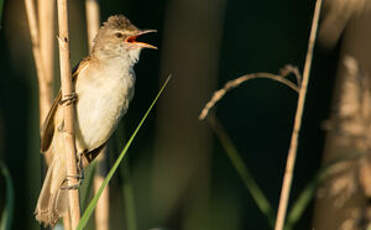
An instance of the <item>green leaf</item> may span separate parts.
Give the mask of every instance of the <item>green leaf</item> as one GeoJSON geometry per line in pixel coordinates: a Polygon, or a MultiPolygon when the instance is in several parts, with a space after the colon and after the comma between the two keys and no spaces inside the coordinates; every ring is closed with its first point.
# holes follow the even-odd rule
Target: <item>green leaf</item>
{"type": "Polygon", "coordinates": [[[286,230],[291,230],[300,219],[304,213],[304,212],[308,206],[315,195],[316,194],[316,190],[318,186],[321,181],[321,172],[316,175],[315,176],[304,189],[298,198],[293,205],[293,206],[288,214],[287,221],[284,228],[286,230]]]}
{"type": "Polygon", "coordinates": [[[13,218],[14,202],[14,188],[12,180],[9,172],[5,165],[1,162],[0,163],[0,170],[5,179],[6,189],[6,197],[5,201],[6,201],[3,213],[1,217],[0,224],[0,230],[10,230],[11,228],[13,218]]]}
{"type": "Polygon", "coordinates": [[[222,126],[217,120],[213,114],[208,117],[208,121],[213,130],[218,138],[231,162],[234,167],[242,180],[245,186],[250,193],[253,199],[260,210],[266,217],[272,229],[274,225],[275,215],[273,210],[268,200],[265,196],[263,192],[260,188],[244,163],[237,149],[228,135],[224,130],[222,126]]]}
{"type": "Polygon", "coordinates": [[[118,158],[107,175],[105,179],[97,192],[89,204],[82,217],[77,227],[77,230],[79,230],[83,229],[86,225],[95,208],[100,197],[104,189],[111,179],[114,173],[115,173],[119,166],[123,158],[126,154],[134,139],[144,122],[147,118],[149,114],[159,98],[166,86],[171,78],[171,75],[169,75],[159,92],[148,109],[140,122],[128,141],[118,158]]]}

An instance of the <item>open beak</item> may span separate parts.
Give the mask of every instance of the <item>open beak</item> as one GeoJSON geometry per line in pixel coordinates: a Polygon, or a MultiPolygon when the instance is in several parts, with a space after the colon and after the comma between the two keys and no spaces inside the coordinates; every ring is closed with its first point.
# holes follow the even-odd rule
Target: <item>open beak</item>
{"type": "Polygon", "coordinates": [[[137,45],[138,46],[145,48],[155,49],[159,49],[157,47],[147,43],[143,42],[136,41],[136,39],[142,35],[149,33],[153,33],[158,31],[156,30],[150,29],[152,30],[144,30],[138,31],[135,35],[127,37],[125,40],[125,42],[137,45]]]}

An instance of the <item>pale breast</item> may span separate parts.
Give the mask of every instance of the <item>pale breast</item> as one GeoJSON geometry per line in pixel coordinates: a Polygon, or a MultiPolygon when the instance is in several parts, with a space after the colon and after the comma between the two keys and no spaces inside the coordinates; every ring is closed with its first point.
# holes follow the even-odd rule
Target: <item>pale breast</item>
{"type": "Polygon", "coordinates": [[[123,66],[118,66],[122,68],[116,68],[108,66],[98,69],[87,68],[77,80],[75,89],[78,96],[78,101],[76,105],[76,117],[77,121],[76,128],[77,150],[81,151],[94,149],[106,142],[113,132],[122,116],[126,113],[130,101],[134,94],[134,87],[135,79],[134,72],[124,68],[123,66]]]}

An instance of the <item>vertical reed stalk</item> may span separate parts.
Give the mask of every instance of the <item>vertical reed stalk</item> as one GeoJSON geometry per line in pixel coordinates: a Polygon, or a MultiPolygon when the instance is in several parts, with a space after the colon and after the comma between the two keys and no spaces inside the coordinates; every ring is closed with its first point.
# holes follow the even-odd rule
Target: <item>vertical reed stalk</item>
{"type": "MultiPolygon", "coordinates": [[[[58,39],[59,43],[60,68],[61,74],[61,79],[62,99],[71,98],[74,93],[71,74],[69,39],[67,0],[57,0],[58,8],[58,15],[59,35],[58,39]]],[[[65,153],[67,165],[67,175],[72,175],[68,179],[68,185],[71,186],[77,184],[78,182],[77,178],[72,177],[78,174],[76,160],[76,155],[74,131],[74,107],[72,103],[64,103],[64,127],[65,153]]],[[[69,196],[69,210],[71,218],[71,223],[72,229],[76,229],[80,219],[79,195],[77,189],[72,189],[68,192],[69,196]]]]}
{"type": "MultiPolygon", "coordinates": [[[[49,43],[53,44],[54,38],[50,39],[49,35],[53,36],[53,30],[47,32],[50,28],[45,28],[39,30],[39,24],[38,25],[37,19],[34,1],[32,0],[25,0],[26,13],[27,15],[31,37],[33,54],[37,73],[38,84],[39,94],[39,123],[41,127],[50,108],[52,104],[53,90],[53,84],[52,86],[53,79],[52,72],[47,74],[45,63],[48,59],[47,63],[49,66],[53,58],[53,47],[45,46],[42,44],[49,43]],[[41,30],[44,31],[43,35],[44,39],[41,39],[41,30]],[[52,40],[51,42],[46,40],[52,40]]],[[[48,152],[44,154],[46,163],[49,164],[51,161],[52,156],[48,152]]],[[[40,27],[44,27],[47,25],[43,22],[40,27]]],[[[46,20],[50,20],[54,21],[51,17],[46,20]]],[[[48,68],[54,68],[52,67],[48,66],[48,68]]]]}
{"type": "MultiPolygon", "coordinates": [[[[108,230],[109,228],[109,185],[107,185],[104,189],[102,194],[97,203],[97,207],[95,210],[95,229],[98,230],[108,230]]],[[[98,156],[96,168],[94,176],[94,194],[98,194],[97,193],[105,178],[105,175],[108,170],[107,169],[105,160],[106,156],[105,158],[106,147],[98,156]]]]}
{"type": "MultiPolygon", "coordinates": [[[[44,88],[43,95],[39,94],[40,100],[40,126],[42,125],[52,105],[53,99],[54,62],[54,55],[55,33],[54,23],[55,13],[55,0],[38,0],[39,38],[39,43],[42,61],[44,69],[44,79],[39,83],[40,87],[44,88]]],[[[45,161],[48,166],[52,159],[52,153],[53,152],[49,151],[44,153],[45,161]]]]}
{"type": "Polygon", "coordinates": [[[275,225],[275,230],[282,230],[284,225],[292,182],[295,163],[297,152],[298,143],[298,139],[301,127],[302,118],[309,79],[314,47],[316,38],[322,0],[317,0],[316,2],[308,46],[303,74],[303,79],[299,94],[296,113],[295,117],[294,128],[293,128],[290,146],[287,158],[286,167],[282,187],[280,200],[279,205],[278,212],[275,225]]]}
{"type": "Polygon", "coordinates": [[[72,230],[71,223],[70,212],[67,212],[63,218],[63,230],[72,230]]]}
{"type": "Polygon", "coordinates": [[[54,61],[54,49],[55,35],[54,30],[55,4],[55,0],[38,0],[39,36],[39,46],[44,69],[44,77],[43,82],[39,82],[39,84],[43,84],[45,88],[45,95],[43,95],[41,99],[43,103],[39,106],[42,107],[43,113],[40,113],[40,122],[43,122],[52,104],[53,94],[53,83],[54,61]]]}
{"type": "Polygon", "coordinates": [[[85,3],[87,22],[87,30],[88,40],[89,50],[90,52],[93,46],[93,42],[94,38],[98,31],[100,24],[100,11],[99,4],[97,0],[86,0],[85,3]]]}
{"type": "Polygon", "coordinates": [[[48,88],[46,82],[45,72],[40,46],[39,32],[36,13],[34,1],[32,0],[25,0],[26,11],[29,27],[31,38],[33,55],[35,63],[37,74],[38,83],[39,89],[39,94],[40,116],[40,125],[41,125],[49,110],[48,104],[50,107],[51,101],[51,96],[49,99],[48,92],[48,88]]]}

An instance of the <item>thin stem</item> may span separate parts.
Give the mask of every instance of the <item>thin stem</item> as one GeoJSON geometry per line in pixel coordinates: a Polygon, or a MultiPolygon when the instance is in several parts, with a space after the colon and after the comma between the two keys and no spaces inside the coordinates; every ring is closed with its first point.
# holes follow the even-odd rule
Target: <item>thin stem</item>
{"type": "MultiPolygon", "coordinates": [[[[63,98],[73,95],[74,91],[72,81],[70,60],[69,37],[68,21],[67,0],[58,0],[58,13],[59,35],[58,39],[59,43],[60,64],[61,78],[61,85],[63,98]]],[[[64,116],[64,127],[65,153],[67,165],[67,175],[78,175],[76,160],[76,155],[74,131],[74,107],[72,103],[65,103],[63,108],[64,116]]],[[[80,218],[79,195],[77,189],[72,189],[68,191],[69,197],[69,209],[71,217],[71,223],[72,229],[76,229],[80,218]]],[[[70,186],[77,184],[78,182],[77,178],[72,177],[67,181],[70,186]]]]}
{"type": "Polygon", "coordinates": [[[292,133],[291,141],[287,159],[286,167],[283,182],[277,217],[276,219],[275,230],[282,230],[284,225],[288,203],[291,187],[292,182],[295,163],[297,153],[298,139],[302,122],[302,118],[309,79],[314,47],[316,38],[317,31],[320,12],[322,0],[317,0],[314,13],[311,31],[308,46],[303,75],[303,81],[300,89],[297,107],[295,118],[294,127],[292,133]]]}
{"type": "Polygon", "coordinates": [[[298,86],[284,77],[285,76],[276,75],[269,73],[256,73],[252,74],[247,74],[242,76],[238,78],[227,82],[221,90],[215,91],[211,99],[206,104],[202,110],[199,116],[199,120],[204,120],[207,116],[211,108],[213,108],[217,102],[221,100],[227,92],[236,87],[247,81],[258,78],[262,78],[269,79],[279,82],[287,86],[293,90],[297,92],[299,92],[298,86]]]}

